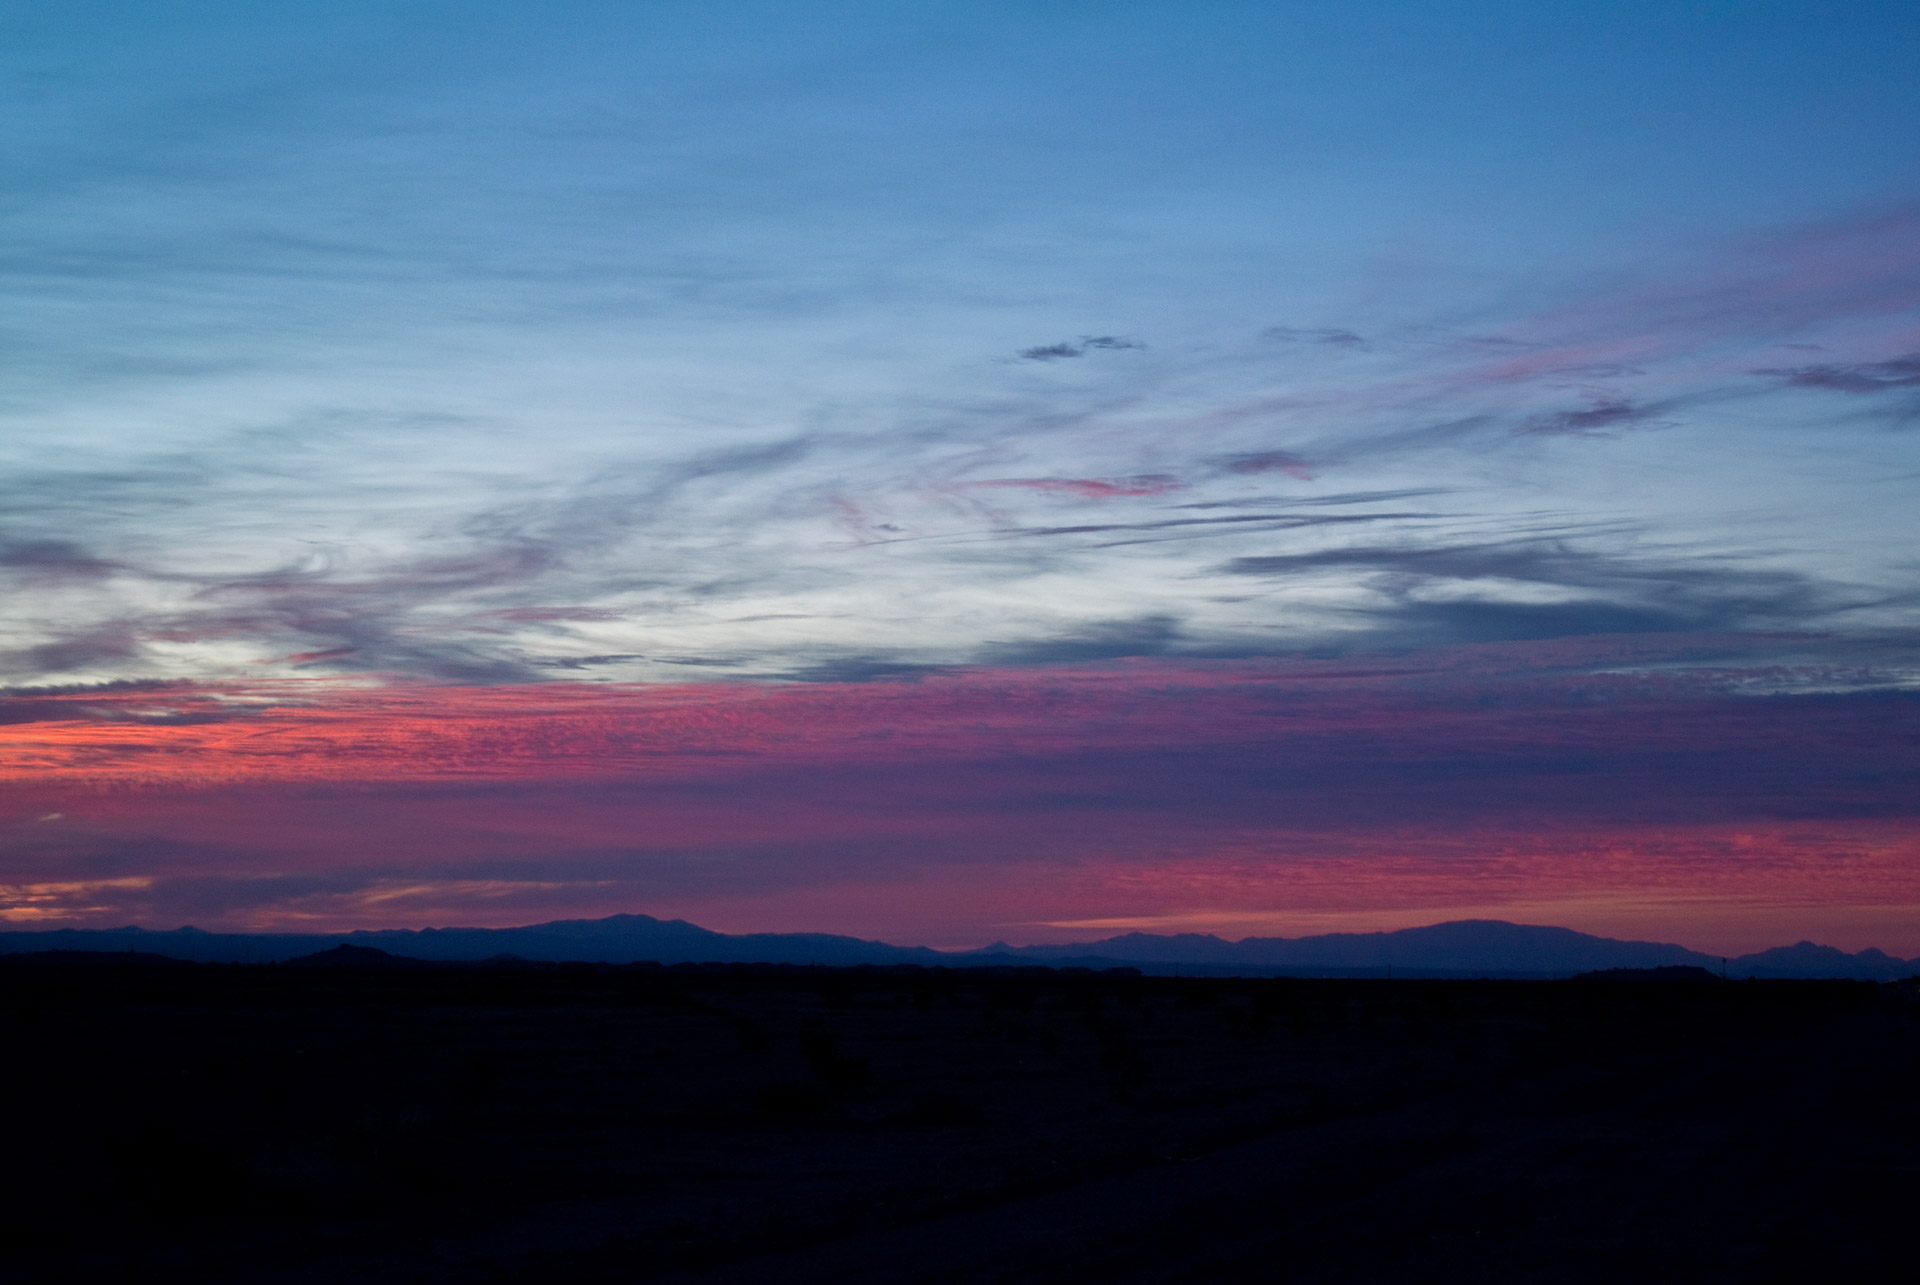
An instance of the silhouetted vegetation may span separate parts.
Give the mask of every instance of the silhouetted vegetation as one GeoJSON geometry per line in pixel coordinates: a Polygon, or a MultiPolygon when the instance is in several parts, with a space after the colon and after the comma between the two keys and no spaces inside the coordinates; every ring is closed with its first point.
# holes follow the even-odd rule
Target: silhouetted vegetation
{"type": "Polygon", "coordinates": [[[14,956],[0,961],[9,1133],[0,1241],[10,1280],[139,1279],[159,1272],[203,1281],[1060,1280],[1160,1281],[1286,1279],[1732,1280],[1796,1269],[1831,1274],[1899,1248],[1920,1194],[1920,992],[1915,983],[1725,981],[1697,970],[1591,976],[1571,982],[1201,979],[1035,968],[404,964],[341,952],[310,966],[196,965],[119,956],[14,956]]]}

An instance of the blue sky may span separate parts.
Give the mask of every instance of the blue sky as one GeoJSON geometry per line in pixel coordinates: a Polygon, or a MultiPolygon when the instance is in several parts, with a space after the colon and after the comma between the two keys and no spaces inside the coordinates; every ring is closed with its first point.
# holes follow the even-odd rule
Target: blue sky
{"type": "Polygon", "coordinates": [[[1218,654],[1637,627],[1905,630],[1915,452],[1912,372],[1892,363],[1920,346],[1919,14],[1904,5],[601,5],[565,5],[72,6],[8,14],[4,443],[12,572],[36,586],[3,640],[14,682],[257,673],[259,662],[437,678],[834,674],[909,664],[1165,651],[1218,654]]]}

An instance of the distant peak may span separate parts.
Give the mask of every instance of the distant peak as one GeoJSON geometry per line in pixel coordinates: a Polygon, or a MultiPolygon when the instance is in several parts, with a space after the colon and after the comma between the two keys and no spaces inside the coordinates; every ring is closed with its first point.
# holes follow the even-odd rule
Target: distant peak
{"type": "Polygon", "coordinates": [[[287,961],[290,966],[327,967],[425,967],[425,960],[395,955],[377,948],[342,943],[331,948],[287,961]]]}

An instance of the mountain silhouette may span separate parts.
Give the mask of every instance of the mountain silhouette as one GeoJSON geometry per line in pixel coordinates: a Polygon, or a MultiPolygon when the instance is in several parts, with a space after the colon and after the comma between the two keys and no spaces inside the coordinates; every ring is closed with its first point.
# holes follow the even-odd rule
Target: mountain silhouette
{"type": "Polygon", "coordinates": [[[325,950],[286,961],[292,967],[351,968],[420,968],[428,966],[427,961],[412,957],[398,956],[380,949],[349,944],[341,944],[325,950]]]}
{"type": "Polygon", "coordinates": [[[1725,979],[1707,969],[1690,965],[1672,965],[1653,968],[1617,968],[1591,971],[1577,975],[1574,980],[1642,984],[1721,984],[1725,979]]]}
{"type": "Polygon", "coordinates": [[[1920,970],[1920,960],[1901,960],[1872,947],[1851,955],[1831,947],[1802,941],[1792,946],[1773,948],[1729,962],[1729,976],[1794,978],[1799,977],[1846,977],[1862,980],[1888,981],[1913,975],[1920,970]]]}
{"type": "Polygon", "coordinates": [[[1098,967],[1133,966],[1152,972],[1345,975],[1564,977],[1616,969],[1700,968],[1730,977],[1839,978],[1884,981],[1920,973],[1920,960],[1903,960],[1872,948],[1853,954],[1805,941],[1725,961],[1675,944],[1612,939],[1558,927],[1469,919],[1395,931],[1227,940],[1214,935],[1129,933],[1094,942],[1017,946],[998,943],[980,950],[950,953],[824,933],[724,934],[677,919],[621,914],[508,928],[383,929],[334,934],[229,934],[190,929],[162,932],[130,927],[99,930],[64,928],[0,932],[0,954],[58,951],[128,952],[207,962],[299,962],[311,966],[405,966],[402,961],[480,961],[502,956],[553,962],[763,963],[837,966],[917,964],[927,966],[1033,965],[1098,967]]]}
{"type": "Polygon", "coordinates": [[[1388,932],[1330,934],[1298,938],[1249,938],[1233,943],[1211,935],[1159,936],[1137,933],[1068,946],[997,947],[996,953],[1040,960],[1070,955],[1109,958],[1135,963],[1172,963],[1328,970],[1397,968],[1496,973],[1575,973],[1607,968],[1645,968],[1689,964],[1700,966],[1719,961],[1677,945],[1601,938],[1563,928],[1511,924],[1503,921],[1467,920],[1388,932]]]}

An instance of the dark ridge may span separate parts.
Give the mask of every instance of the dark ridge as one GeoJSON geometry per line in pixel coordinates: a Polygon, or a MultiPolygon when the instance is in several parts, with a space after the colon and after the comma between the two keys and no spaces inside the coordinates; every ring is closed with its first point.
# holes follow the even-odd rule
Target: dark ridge
{"type": "Polygon", "coordinates": [[[623,914],[596,920],[571,920],[509,928],[438,928],[323,934],[231,934],[193,930],[47,929],[0,931],[0,954],[48,951],[143,952],[202,962],[263,964],[299,960],[344,945],[376,953],[351,957],[371,963],[380,954],[417,961],[471,965],[509,955],[527,961],[620,965],[650,962],[663,965],[740,963],[839,966],[915,964],[931,967],[1027,964],[1094,968],[1129,967],[1161,975],[1551,979],[1619,969],[1640,970],[1690,966],[1736,978],[1759,977],[1888,981],[1920,972],[1920,960],[1904,960],[1871,948],[1851,954],[1809,941],[1724,960],[1676,944],[1604,938],[1564,928],[1491,921],[1457,921],[1395,931],[1229,941],[1212,935],[1134,933],[1082,943],[1015,946],[999,943],[977,950],[949,953],[831,934],[809,933],[722,934],[682,921],[623,914]]]}
{"type": "Polygon", "coordinates": [[[287,967],[320,968],[346,968],[419,969],[433,966],[427,961],[415,958],[395,955],[381,949],[342,943],[332,948],[286,961],[287,967]]]}
{"type": "Polygon", "coordinates": [[[1596,982],[1642,984],[1679,984],[1722,983],[1725,978],[1702,967],[1690,965],[1676,965],[1650,968],[1615,968],[1586,972],[1569,980],[1579,982],[1596,982]]]}
{"type": "Polygon", "coordinates": [[[193,961],[147,952],[132,951],[62,950],[49,950],[0,954],[0,964],[28,966],[46,966],[76,968],[191,968],[193,961]]]}

